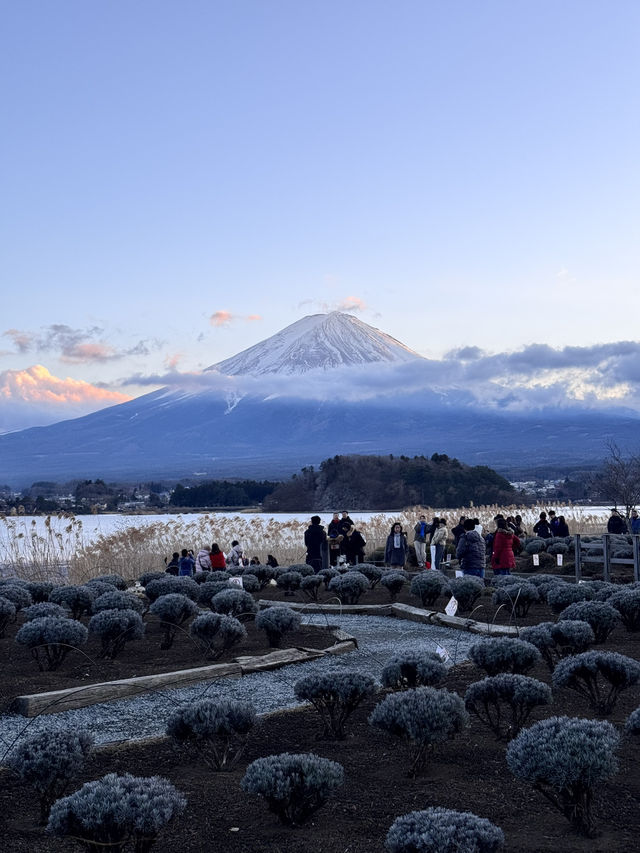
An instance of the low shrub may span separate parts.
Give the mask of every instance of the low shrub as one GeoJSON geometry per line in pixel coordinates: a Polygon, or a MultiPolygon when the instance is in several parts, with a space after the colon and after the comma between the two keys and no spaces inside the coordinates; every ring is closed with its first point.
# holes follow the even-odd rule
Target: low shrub
{"type": "Polygon", "coordinates": [[[226,698],[202,699],[202,700],[180,706],[169,718],[167,724],[167,734],[178,743],[192,747],[193,752],[201,756],[209,767],[217,771],[233,769],[245,750],[249,734],[255,722],[256,713],[254,708],[250,703],[226,698]]]}
{"type": "Polygon", "coordinates": [[[160,579],[149,582],[145,589],[145,593],[148,599],[152,602],[162,595],[171,594],[182,594],[194,601],[198,602],[200,587],[191,577],[179,577],[167,575],[160,579]]]}
{"type": "MultiPolygon", "coordinates": [[[[633,632],[640,631],[640,589],[626,589],[612,594],[607,600],[610,605],[617,610],[627,631],[633,632]]],[[[1,595],[5,595],[4,588],[1,595]]]]}
{"type": "Polygon", "coordinates": [[[104,593],[96,598],[92,605],[92,612],[97,613],[106,610],[133,610],[141,614],[143,614],[147,608],[145,603],[142,598],[135,594],[116,590],[104,593]]]}
{"type": "Polygon", "coordinates": [[[590,584],[594,590],[594,598],[598,601],[608,602],[612,595],[621,591],[620,585],[609,582],[599,581],[591,581],[590,584]]]}
{"type": "Polygon", "coordinates": [[[16,606],[9,600],[0,595],[0,638],[4,638],[7,626],[15,620],[16,614],[16,606]]]}
{"type": "Polygon", "coordinates": [[[323,726],[322,736],[326,738],[344,739],[345,735],[344,727],[348,718],[363,700],[375,692],[376,686],[373,678],[358,672],[344,671],[334,671],[305,676],[294,684],[294,692],[297,699],[310,702],[320,715],[323,726]]]}
{"type": "Polygon", "coordinates": [[[151,581],[163,579],[167,576],[166,572],[154,571],[150,571],[142,574],[138,579],[139,584],[145,588],[151,581]]]}
{"type": "Polygon", "coordinates": [[[190,599],[183,595],[174,593],[158,597],[151,605],[150,612],[161,621],[163,628],[163,637],[160,648],[165,650],[171,648],[177,631],[187,620],[199,612],[198,606],[190,599]]]}
{"type": "Polygon", "coordinates": [[[527,674],[541,659],[540,653],[534,645],[521,639],[505,637],[483,639],[469,647],[469,657],[477,666],[485,670],[490,677],[503,673],[527,674]]]}
{"type": "Polygon", "coordinates": [[[586,698],[593,709],[600,715],[604,716],[611,713],[621,692],[640,682],[640,662],[626,656],[611,652],[590,651],[566,658],[558,663],[554,671],[552,680],[554,688],[565,687],[574,690],[586,698]]]}
{"type": "Polygon", "coordinates": [[[25,586],[9,583],[2,586],[1,591],[2,597],[12,602],[15,608],[16,612],[33,604],[33,602],[30,594],[25,586]]]}
{"type": "Polygon", "coordinates": [[[115,586],[112,584],[98,580],[92,580],[84,584],[84,586],[90,593],[92,597],[92,601],[101,595],[111,592],[117,591],[115,586]]]}
{"type": "Polygon", "coordinates": [[[299,574],[303,577],[308,577],[315,574],[314,568],[310,565],[305,563],[306,564],[293,564],[288,567],[288,571],[295,572],[299,574]]]}
{"type": "Polygon", "coordinates": [[[345,574],[339,575],[331,579],[328,585],[328,591],[333,593],[339,597],[342,604],[349,605],[357,604],[361,596],[366,590],[370,589],[370,584],[368,579],[358,571],[347,571],[345,574]]]}
{"type": "Polygon", "coordinates": [[[255,614],[258,608],[251,594],[243,590],[231,588],[222,591],[215,595],[211,600],[211,607],[214,612],[237,618],[241,616],[246,616],[255,614]]]}
{"type": "Polygon", "coordinates": [[[593,598],[593,591],[585,584],[575,584],[563,583],[551,587],[546,594],[546,600],[554,613],[559,614],[572,603],[589,600],[593,598]]]}
{"type": "Polygon", "coordinates": [[[277,586],[285,591],[285,596],[293,596],[300,587],[301,586],[302,576],[300,573],[293,571],[287,571],[277,575],[276,581],[277,586]]]}
{"type": "Polygon", "coordinates": [[[593,630],[595,642],[599,644],[605,643],[607,639],[620,620],[620,615],[617,610],[605,602],[601,601],[585,601],[572,603],[560,613],[559,620],[580,620],[589,624],[593,630]]]}
{"type": "Polygon", "coordinates": [[[98,581],[104,583],[108,583],[116,589],[122,591],[127,589],[127,582],[121,575],[115,574],[106,574],[104,575],[98,575],[90,579],[88,582],[98,581]]]}
{"type": "Polygon", "coordinates": [[[386,837],[386,849],[392,853],[498,853],[503,849],[504,839],[503,831],[486,819],[478,817],[470,812],[460,812],[438,807],[433,807],[420,811],[415,811],[399,817],[393,823],[386,837]]]}
{"type": "Polygon", "coordinates": [[[56,836],[67,836],[80,842],[85,848],[93,853],[121,853],[131,844],[136,853],[148,853],[162,828],[173,818],[181,813],[186,805],[186,799],[168,780],[157,776],[149,777],[136,777],[129,774],[119,775],[111,773],[98,780],[87,782],[76,792],[55,802],[50,813],[47,832],[56,836]]]}
{"type": "Polygon", "coordinates": [[[51,582],[45,582],[37,581],[35,582],[29,582],[26,584],[26,588],[30,595],[34,604],[46,602],[49,600],[49,595],[56,585],[51,582]]]}
{"type": "Polygon", "coordinates": [[[144,634],[144,626],[140,614],[133,610],[120,610],[114,609],[101,611],[93,616],[89,623],[89,633],[95,634],[100,637],[102,649],[99,656],[102,658],[115,659],[129,641],[141,638],[144,634]]]}
{"type": "Polygon", "coordinates": [[[371,589],[374,589],[379,582],[383,574],[383,570],[372,563],[359,563],[356,569],[368,579],[371,589]]]}
{"type": "Polygon", "coordinates": [[[251,593],[258,592],[261,587],[260,583],[257,577],[252,573],[247,570],[243,573],[242,577],[243,587],[245,591],[251,593]]]}
{"type": "Polygon", "coordinates": [[[255,620],[256,627],[260,630],[264,630],[267,636],[270,647],[279,647],[285,634],[299,629],[301,622],[301,618],[300,614],[288,607],[281,605],[274,606],[265,608],[257,613],[255,620]]]}
{"type": "Polygon", "coordinates": [[[332,579],[340,574],[337,569],[330,568],[319,570],[318,575],[322,577],[326,590],[329,584],[332,579]]]}
{"type": "Polygon", "coordinates": [[[199,643],[207,658],[215,659],[221,656],[225,650],[240,642],[247,634],[246,629],[237,619],[223,614],[213,613],[204,613],[194,619],[190,627],[190,636],[199,643]]]}
{"type": "Polygon", "coordinates": [[[619,744],[619,737],[614,727],[606,722],[564,717],[553,717],[539,722],[524,730],[508,745],[506,757],[508,765],[514,776],[529,783],[543,794],[582,834],[593,836],[595,830],[592,811],[593,794],[598,785],[617,771],[615,752],[619,744]]]}
{"type": "Polygon", "coordinates": [[[313,601],[317,601],[320,589],[322,585],[322,577],[314,574],[313,576],[304,577],[301,582],[301,589],[306,596],[313,601]]]}
{"type": "Polygon", "coordinates": [[[240,785],[244,791],[261,796],[266,800],[270,811],[276,814],[282,823],[293,825],[302,823],[313,814],[325,803],[332,791],[344,783],[344,771],[340,764],[310,753],[306,754],[294,754],[285,753],[258,759],[249,765],[240,785]]]}
{"type": "Polygon", "coordinates": [[[83,645],[87,642],[88,632],[86,627],[76,620],[51,616],[37,618],[27,622],[20,628],[16,635],[16,642],[29,648],[33,657],[41,671],[58,669],[68,654],[83,645]]]}
{"type": "Polygon", "coordinates": [[[252,574],[258,579],[261,589],[267,586],[274,577],[275,573],[273,567],[260,564],[262,565],[255,565],[250,567],[252,574]]]}
{"type": "Polygon", "coordinates": [[[465,576],[452,579],[448,582],[452,596],[457,600],[459,612],[467,612],[471,611],[476,602],[481,595],[484,589],[484,582],[482,578],[477,578],[473,576],[465,576]]]}
{"type": "Polygon", "coordinates": [[[564,620],[554,624],[550,628],[552,638],[555,644],[555,653],[560,659],[585,652],[595,641],[595,635],[588,622],[577,620],[564,620]]]}
{"type": "Polygon", "coordinates": [[[94,598],[90,589],[85,586],[68,585],[70,586],[59,586],[53,589],[50,594],[49,601],[58,604],[67,608],[71,611],[72,618],[78,620],[86,613],[90,611],[94,598]]]}
{"type": "Polygon", "coordinates": [[[199,588],[199,601],[203,606],[207,606],[213,609],[211,602],[216,595],[224,590],[232,588],[227,580],[214,582],[208,581],[201,584],[199,588]]]}
{"type": "Polygon", "coordinates": [[[216,570],[208,573],[207,581],[205,582],[219,583],[228,581],[231,576],[231,572],[224,570],[216,570]]]}
{"type": "Polygon", "coordinates": [[[443,689],[438,690],[432,687],[420,687],[416,689],[392,694],[383,699],[374,709],[369,718],[370,724],[395,736],[408,740],[411,745],[411,757],[409,774],[415,776],[424,769],[429,751],[434,745],[452,738],[468,724],[469,719],[462,699],[456,694],[443,689]]]}
{"type": "Polygon", "coordinates": [[[532,538],[524,545],[524,549],[527,554],[531,555],[535,554],[539,554],[546,550],[547,545],[547,541],[545,539],[537,538],[532,538]]]}
{"type": "Polygon", "coordinates": [[[552,635],[551,630],[555,623],[549,622],[544,622],[537,625],[524,628],[520,630],[519,635],[520,639],[531,644],[537,648],[550,671],[553,671],[558,657],[555,642],[552,635]]]}
{"type": "Polygon", "coordinates": [[[413,577],[410,587],[410,594],[420,599],[423,607],[432,607],[435,603],[439,596],[449,589],[449,585],[447,580],[444,575],[437,571],[430,570],[419,573],[413,577]]]}
{"type": "Polygon", "coordinates": [[[629,716],[626,721],[624,729],[625,733],[631,735],[636,735],[640,734],[640,707],[634,710],[629,716]]]}
{"type": "Polygon", "coordinates": [[[388,571],[383,573],[379,583],[386,588],[392,601],[394,602],[406,581],[406,575],[400,571],[388,571]]]}
{"type": "Polygon", "coordinates": [[[396,690],[412,689],[421,686],[435,686],[441,683],[446,677],[447,669],[440,657],[434,652],[407,651],[394,656],[385,665],[381,674],[381,682],[384,687],[396,690]]]}
{"type": "Polygon", "coordinates": [[[547,547],[546,552],[551,555],[563,554],[564,555],[568,553],[570,549],[568,544],[562,540],[557,542],[553,542],[547,547]]]}
{"type": "Polygon", "coordinates": [[[550,704],[552,700],[552,693],[547,685],[537,680],[523,675],[503,673],[471,684],[465,694],[465,708],[473,713],[501,739],[515,736],[526,722],[535,707],[550,704]]]}
{"type": "Polygon", "coordinates": [[[40,602],[23,609],[22,611],[25,622],[32,621],[33,619],[47,617],[68,618],[68,611],[60,605],[49,602],[40,602]]]}
{"type": "Polygon", "coordinates": [[[9,752],[5,759],[5,764],[26,784],[38,793],[40,802],[40,824],[46,824],[53,803],[63,796],[71,780],[82,768],[93,745],[93,737],[86,732],[58,731],[46,731],[24,738],[9,752]]]}
{"type": "Polygon", "coordinates": [[[513,584],[500,586],[493,595],[492,602],[495,605],[506,605],[515,613],[516,617],[526,617],[532,604],[540,601],[540,595],[537,589],[533,584],[527,583],[511,583],[513,584]]]}

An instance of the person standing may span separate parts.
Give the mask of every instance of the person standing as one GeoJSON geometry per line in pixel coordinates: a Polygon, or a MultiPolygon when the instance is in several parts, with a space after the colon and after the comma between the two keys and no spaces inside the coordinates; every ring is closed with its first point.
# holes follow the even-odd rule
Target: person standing
{"type": "Polygon", "coordinates": [[[193,552],[189,551],[186,549],[182,549],[178,570],[178,576],[185,577],[183,576],[191,577],[193,576],[195,567],[195,560],[193,556],[193,552]]]}
{"type": "Polygon", "coordinates": [[[446,519],[440,517],[438,527],[434,533],[431,542],[431,546],[435,548],[434,562],[432,562],[432,569],[439,570],[441,565],[445,549],[448,534],[446,524],[446,519]]]}
{"type": "Polygon", "coordinates": [[[454,538],[454,545],[456,548],[460,538],[464,533],[464,523],[466,519],[466,516],[460,516],[458,524],[451,529],[451,533],[454,538]]]}
{"type": "Polygon", "coordinates": [[[179,567],[180,555],[178,552],[174,552],[171,561],[167,564],[166,569],[166,573],[176,576],[178,575],[179,567]]]}
{"type": "Polygon", "coordinates": [[[217,543],[213,543],[211,548],[210,559],[212,569],[217,570],[224,570],[226,567],[226,558],[224,552],[222,552],[217,543]]]}
{"type": "Polygon", "coordinates": [[[631,510],[631,516],[630,520],[631,526],[631,533],[635,535],[640,535],[640,518],[636,509],[631,510]]]}
{"type": "Polygon", "coordinates": [[[627,534],[627,526],[625,521],[617,509],[611,509],[611,516],[608,521],[607,526],[608,533],[615,534],[627,534]]]}
{"type": "Polygon", "coordinates": [[[349,564],[354,565],[364,562],[364,549],[366,542],[360,532],[353,525],[347,532],[343,541],[345,555],[349,564]]]}
{"type": "Polygon", "coordinates": [[[231,567],[236,568],[244,565],[243,554],[243,549],[238,540],[233,540],[232,543],[231,549],[227,557],[227,565],[231,567]]]}
{"type": "Polygon", "coordinates": [[[408,551],[407,537],[403,531],[400,523],[397,522],[392,525],[390,533],[386,540],[385,553],[385,563],[392,568],[403,569],[407,559],[408,551]]]}
{"type": "Polygon", "coordinates": [[[426,563],[426,545],[428,533],[428,527],[425,514],[422,514],[414,527],[414,544],[417,562],[419,568],[424,568],[426,563]]]}
{"type": "Polygon", "coordinates": [[[456,551],[456,555],[460,563],[460,567],[464,574],[483,578],[485,573],[485,542],[481,535],[476,528],[476,523],[477,519],[467,519],[464,523],[465,532],[460,538],[456,551]]]}
{"type": "Polygon", "coordinates": [[[336,567],[340,554],[342,541],[344,537],[341,532],[341,520],[338,513],[334,511],[332,521],[328,524],[327,536],[329,548],[329,562],[332,567],[336,567]]]}
{"type": "Polygon", "coordinates": [[[509,575],[516,565],[515,558],[515,553],[520,550],[521,544],[519,539],[508,526],[504,519],[500,519],[497,523],[497,528],[494,535],[491,562],[494,576],[509,575]]]}
{"type": "Polygon", "coordinates": [[[533,533],[540,538],[549,539],[547,538],[552,538],[553,534],[550,525],[548,521],[546,512],[542,511],[540,513],[538,522],[533,526],[533,533]]]}
{"type": "Polygon", "coordinates": [[[327,536],[323,525],[321,525],[321,518],[317,515],[313,515],[310,520],[310,525],[304,533],[304,542],[307,550],[306,559],[307,564],[313,567],[314,571],[317,573],[323,568],[323,551],[326,551],[327,543],[327,536]]]}
{"type": "Polygon", "coordinates": [[[212,565],[210,556],[211,554],[211,549],[207,546],[199,550],[196,556],[196,567],[198,571],[211,571],[212,565]]]}

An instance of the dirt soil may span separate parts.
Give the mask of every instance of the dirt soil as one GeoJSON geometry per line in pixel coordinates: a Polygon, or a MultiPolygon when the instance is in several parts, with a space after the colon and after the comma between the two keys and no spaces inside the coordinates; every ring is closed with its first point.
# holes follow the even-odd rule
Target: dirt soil
{"type": "MultiPolygon", "coordinates": [[[[496,823],[505,833],[507,853],[626,853],[637,849],[640,830],[640,739],[625,739],[620,750],[620,771],[597,791],[594,808],[600,835],[594,839],[581,838],[543,796],[512,776],[505,762],[505,746],[474,717],[468,729],[434,753],[423,776],[409,779],[407,745],[371,728],[366,719],[380,696],[358,709],[347,725],[348,737],[340,743],[319,739],[319,719],[312,709],[278,713],[259,720],[246,753],[234,772],[214,774],[202,761],[191,760],[165,740],[114,746],[97,750],[82,777],[72,782],[69,790],[109,772],[131,772],[141,776],[158,774],[168,778],[188,797],[187,811],[162,832],[154,849],[160,853],[224,849],[228,853],[383,853],[385,836],[394,818],[410,811],[436,805],[459,810],[469,810],[496,823]],[[262,800],[242,792],[239,785],[248,763],[256,758],[282,752],[314,752],[343,764],[346,782],[307,824],[294,829],[281,825],[262,800]]],[[[4,849],[16,853],[78,850],[73,841],[51,839],[37,826],[38,808],[33,793],[6,771],[0,773],[0,831],[4,849]]],[[[532,715],[530,722],[553,715],[593,717],[584,699],[569,690],[555,692],[553,705],[532,715]]],[[[640,634],[630,634],[619,626],[603,647],[640,659],[640,634]]],[[[450,671],[445,687],[464,695],[467,686],[484,675],[473,664],[467,662],[450,671]]],[[[624,692],[609,720],[620,728],[631,711],[640,705],[640,686],[624,692]]],[[[548,683],[551,678],[544,664],[530,674],[548,683]]],[[[546,619],[553,618],[548,610],[538,615],[546,619]]]]}

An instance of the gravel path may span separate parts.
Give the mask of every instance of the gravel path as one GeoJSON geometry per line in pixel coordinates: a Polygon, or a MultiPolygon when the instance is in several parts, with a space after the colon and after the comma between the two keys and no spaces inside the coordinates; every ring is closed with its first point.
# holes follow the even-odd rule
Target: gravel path
{"type": "Polygon", "coordinates": [[[260,714],[300,704],[293,692],[294,683],[304,674],[330,670],[356,669],[378,679],[385,663],[394,654],[402,650],[419,649],[435,651],[438,643],[447,650],[454,663],[465,659],[469,646],[480,638],[466,632],[389,618],[358,615],[331,615],[328,619],[322,615],[310,615],[304,620],[310,623],[337,625],[357,639],[359,648],[353,652],[288,666],[269,672],[252,674],[238,679],[225,679],[174,689],[164,689],[131,698],[121,699],[84,708],[28,719],[19,715],[0,715],[0,754],[23,734],[61,728],[89,730],[98,744],[160,735],[164,733],[167,715],[181,703],[207,697],[223,696],[252,701],[260,714]]]}

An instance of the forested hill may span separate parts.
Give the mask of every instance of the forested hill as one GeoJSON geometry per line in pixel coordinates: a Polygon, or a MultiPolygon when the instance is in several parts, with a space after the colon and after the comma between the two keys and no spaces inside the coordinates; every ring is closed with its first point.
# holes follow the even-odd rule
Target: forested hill
{"type": "Polygon", "coordinates": [[[297,511],[355,509],[393,509],[417,505],[451,508],[468,505],[471,500],[474,504],[512,503],[517,495],[510,483],[491,468],[484,466],[471,467],[443,454],[435,454],[430,458],[423,457],[351,455],[337,456],[323,461],[317,471],[312,467],[304,468],[290,480],[278,486],[264,501],[265,511],[297,511]]]}

